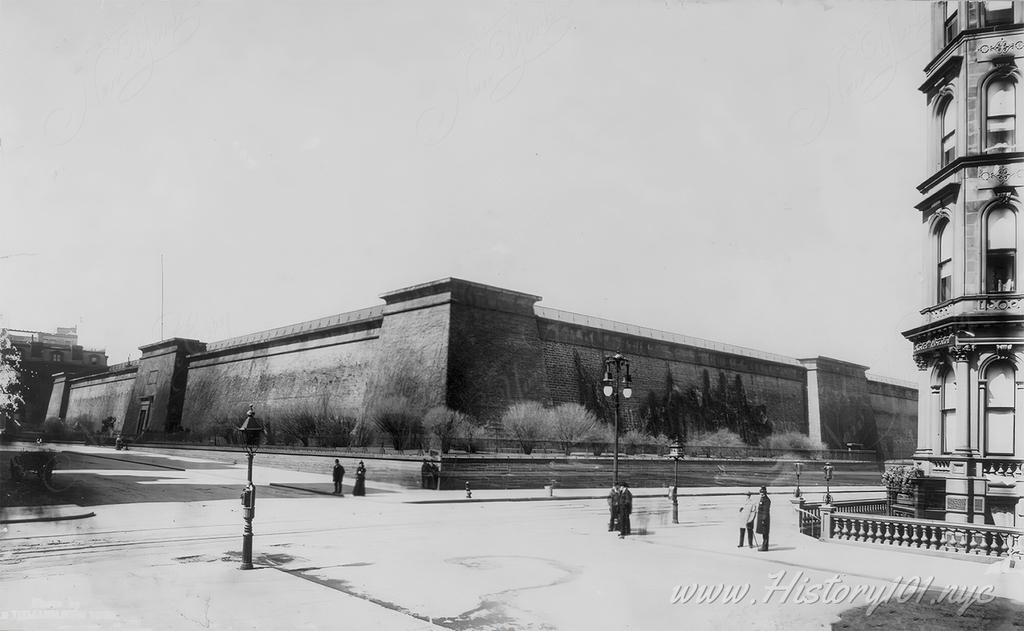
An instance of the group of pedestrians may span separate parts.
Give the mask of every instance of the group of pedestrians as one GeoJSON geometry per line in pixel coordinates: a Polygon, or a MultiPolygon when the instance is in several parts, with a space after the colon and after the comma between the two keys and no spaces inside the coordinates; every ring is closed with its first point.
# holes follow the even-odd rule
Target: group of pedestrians
{"type": "Polygon", "coordinates": [[[760,497],[756,500],[752,497],[752,493],[747,491],[745,504],[739,509],[741,518],[739,547],[743,547],[745,534],[749,548],[754,548],[755,533],[761,536],[759,551],[767,551],[769,543],[770,523],[770,511],[771,501],[767,493],[766,487],[762,486],[760,490],[760,497]]]}
{"type": "Polygon", "coordinates": [[[437,487],[440,476],[440,470],[436,463],[431,462],[427,459],[424,459],[421,469],[421,485],[423,489],[436,489],[437,487]]]}
{"type": "MultiPolygon", "coordinates": [[[[339,459],[335,459],[332,475],[334,486],[334,494],[344,496],[343,489],[343,481],[345,470],[339,459]]],[[[356,496],[365,496],[365,484],[366,470],[363,461],[359,460],[356,470],[356,479],[352,494],[356,496]]]]}
{"type": "Polygon", "coordinates": [[[628,483],[616,481],[613,486],[608,496],[608,502],[610,514],[608,532],[617,531],[620,539],[631,534],[630,516],[632,509],[632,497],[628,483]]]}

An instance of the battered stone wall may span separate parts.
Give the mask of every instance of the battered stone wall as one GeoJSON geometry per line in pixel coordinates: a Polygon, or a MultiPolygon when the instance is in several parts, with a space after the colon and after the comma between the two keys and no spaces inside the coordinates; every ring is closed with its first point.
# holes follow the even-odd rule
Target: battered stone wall
{"type": "Polygon", "coordinates": [[[376,406],[392,402],[419,412],[445,403],[446,397],[449,328],[450,324],[450,294],[411,288],[383,296],[386,302],[377,349],[370,360],[366,380],[363,414],[369,417],[376,406]]]}
{"type": "Polygon", "coordinates": [[[333,412],[344,416],[357,417],[362,411],[367,373],[372,360],[378,355],[377,329],[369,329],[310,340],[269,342],[198,354],[189,357],[186,392],[182,420],[183,427],[196,427],[225,418],[236,418],[240,422],[248,405],[254,404],[260,416],[271,418],[278,411],[303,409],[321,411],[326,407],[333,412]]]}
{"type": "Polygon", "coordinates": [[[675,386],[686,392],[693,388],[701,391],[717,389],[720,380],[732,387],[738,375],[743,386],[748,404],[765,406],[774,431],[807,431],[806,396],[806,370],[793,359],[788,363],[771,359],[748,356],[599,329],[589,326],[539,318],[538,323],[543,345],[546,376],[553,403],[574,402],[600,387],[604,358],[619,351],[630,358],[634,397],[622,401],[622,413],[631,420],[638,415],[644,398],[648,392],[663,393],[666,387],[666,373],[670,370],[675,386]]]}
{"type": "Polygon", "coordinates": [[[125,431],[134,434],[143,408],[149,406],[149,429],[162,432],[197,428],[228,419],[240,420],[249,404],[256,404],[260,417],[269,418],[283,410],[329,411],[344,416],[366,419],[375,407],[394,399],[415,413],[442,404],[471,413],[483,422],[495,421],[511,403],[527,399],[549,403],[582,402],[607,413],[610,409],[600,390],[604,357],[619,351],[631,360],[634,396],[622,404],[626,427],[639,423],[641,406],[648,393],[664,394],[669,373],[674,388],[697,402],[698,418],[720,413],[704,404],[738,396],[745,414],[763,414],[775,432],[819,430],[829,446],[840,447],[854,441],[896,456],[916,431],[916,394],[887,384],[869,385],[862,366],[824,358],[801,360],[536,306],[540,297],[452,278],[384,293],[384,305],[208,344],[177,338],[145,346],[133,381],[124,375],[72,381],[65,419],[81,415],[114,416],[125,422],[125,431]]]}
{"type": "MultiPolygon", "coordinates": [[[[98,430],[102,420],[112,416],[117,419],[116,427],[120,427],[126,416],[129,402],[136,379],[136,370],[130,370],[69,380],[65,386],[68,391],[66,419],[72,425],[75,421],[90,422],[92,431],[98,430]]],[[[59,416],[59,408],[55,410],[50,404],[55,416],[59,416]]]]}
{"type": "Polygon", "coordinates": [[[871,403],[878,436],[878,450],[885,460],[911,457],[916,447],[916,441],[918,402],[918,394],[916,388],[911,385],[899,385],[873,380],[869,377],[868,383],[871,403]]]}
{"type": "Polygon", "coordinates": [[[509,405],[521,400],[550,401],[542,348],[533,306],[538,297],[514,292],[496,293],[492,290],[469,286],[453,295],[449,349],[448,384],[448,406],[469,413],[484,423],[496,422],[509,405]]]}

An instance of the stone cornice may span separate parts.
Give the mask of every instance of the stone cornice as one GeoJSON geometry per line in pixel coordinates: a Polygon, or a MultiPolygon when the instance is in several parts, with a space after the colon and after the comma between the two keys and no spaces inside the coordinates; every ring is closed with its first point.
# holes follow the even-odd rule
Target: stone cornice
{"type": "Polygon", "coordinates": [[[401,303],[421,303],[431,306],[438,303],[433,297],[440,296],[440,300],[481,308],[532,315],[534,304],[541,300],[540,296],[450,277],[439,280],[400,289],[379,296],[386,302],[385,314],[408,309],[404,306],[395,306],[401,303]]]}
{"type": "Polygon", "coordinates": [[[927,94],[941,83],[948,81],[950,77],[958,74],[963,62],[964,57],[957,55],[952,55],[933,72],[929,74],[926,80],[918,89],[922,92],[927,94]]]}
{"type": "Polygon", "coordinates": [[[988,165],[1003,165],[1024,162],[1024,152],[1010,152],[998,154],[977,154],[958,157],[949,164],[937,171],[923,182],[917,186],[917,190],[923,194],[940,182],[959,169],[975,166],[988,165]]]}
{"type": "Polygon", "coordinates": [[[932,194],[927,197],[914,207],[918,210],[924,212],[945,204],[951,199],[955,200],[961,186],[960,182],[950,182],[940,188],[932,194]]]}

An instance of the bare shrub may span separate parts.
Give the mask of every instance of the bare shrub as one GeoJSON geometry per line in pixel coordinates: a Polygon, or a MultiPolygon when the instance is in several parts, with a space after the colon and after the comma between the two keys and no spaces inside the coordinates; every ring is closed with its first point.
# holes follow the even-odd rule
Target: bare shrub
{"type": "Polygon", "coordinates": [[[575,403],[565,403],[549,411],[551,418],[551,433],[558,442],[565,455],[569,455],[573,446],[586,440],[594,431],[597,426],[596,416],[582,405],[575,403]]]}
{"type": "Polygon", "coordinates": [[[725,429],[721,429],[715,432],[702,433],[694,435],[689,442],[690,445],[704,447],[745,447],[746,445],[742,439],[737,433],[725,429]]]}
{"type": "Polygon", "coordinates": [[[761,446],[775,450],[823,450],[828,448],[819,440],[815,440],[800,432],[794,431],[790,431],[765,437],[761,442],[761,446]]]}
{"type": "Polygon", "coordinates": [[[421,418],[414,412],[412,407],[402,398],[384,400],[370,415],[375,426],[390,439],[394,449],[400,452],[420,444],[423,436],[423,426],[421,418]]]}
{"type": "Polygon", "coordinates": [[[528,401],[514,404],[505,411],[501,418],[502,427],[506,433],[518,442],[524,454],[531,454],[536,441],[545,439],[549,434],[549,426],[550,412],[538,402],[528,401]]]}
{"type": "Polygon", "coordinates": [[[467,414],[451,409],[446,406],[439,406],[431,409],[426,413],[423,423],[425,431],[432,436],[437,438],[441,453],[448,453],[455,438],[463,432],[463,426],[472,423],[472,419],[467,414]]]}

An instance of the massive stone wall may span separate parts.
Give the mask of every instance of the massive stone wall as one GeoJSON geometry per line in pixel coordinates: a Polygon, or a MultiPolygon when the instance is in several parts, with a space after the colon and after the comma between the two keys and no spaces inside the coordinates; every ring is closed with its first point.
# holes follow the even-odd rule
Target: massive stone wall
{"type": "MultiPolygon", "coordinates": [[[[66,404],[68,412],[66,419],[71,425],[78,421],[90,424],[93,431],[100,429],[100,421],[113,416],[118,422],[117,427],[125,419],[136,378],[135,368],[122,371],[69,380],[66,385],[68,395],[66,404]]],[[[60,410],[53,410],[55,417],[60,410]]]]}
{"type": "Polygon", "coordinates": [[[377,328],[370,328],[310,339],[257,343],[189,356],[186,392],[182,417],[182,427],[192,428],[224,419],[241,420],[248,405],[254,404],[261,416],[272,416],[283,411],[322,411],[326,408],[333,413],[354,418],[362,413],[367,372],[372,361],[378,354],[377,328]]]}
{"type": "Polygon", "coordinates": [[[516,292],[502,291],[467,284],[452,295],[448,375],[448,406],[466,412],[485,423],[497,421],[505,410],[513,403],[524,400],[549,401],[542,347],[533,306],[538,297],[516,292]]]}
{"type": "MultiPolygon", "coordinates": [[[[704,399],[715,396],[717,390],[734,388],[738,377],[748,402],[751,406],[764,406],[774,431],[807,431],[805,380],[807,372],[794,360],[763,354],[740,355],[745,349],[723,345],[721,350],[690,345],[704,341],[679,336],[680,342],[645,337],[643,329],[617,331],[600,328],[602,321],[572,314],[580,322],[568,322],[543,317],[538,320],[540,335],[544,342],[545,372],[553,402],[577,402],[596,390],[602,375],[604,357],[619,351],[630,358],[634,397],[622,402],[623,415],[631,421],[639,414],[645,397],[650,391],[659,395],[665,392],[669,371],[675,387],[686,393],[696,390],[704,399]]],[[[558,317],[562,314],[552,310],[542,310],[543,315],[558,317]]]]}
{"type": "MultiPolygon", "coordinates": [[[[916,448],[917,435],[918,392],[912,384],[901,385],[869,378],[868,384],[878,441],[877,450],[886,459],[909,458],[916,448]]],[[[868,448],[876,448],[869,445],[864,446],[868,448]]]]}
{"type": "MultiPolygon", "coordinates": [[[[365,419],[378,405],[397,400],[416,413],[444,403],[486,422],[496,421],[508,406],[520,400],[535,400],[552,404],[579,401],[607,414],[608,402],[599,391],[605,357],[619,351],[631,359],[634,398],[622,401],[625,422],[638,424],[647,394],[662,395],[670,385],[698,407],[726,399],[750,414],[761,414],[775,432],[806,431],[837,448],[854,441],[899,457],[916,430],[916,390],[867,381],[865,367],[825,358],[801,360],[541,307],[537,296],[455,279],[445,279],[383,294],[384,305],[208,344],[177,338],[145,346],[135,374],[69,382],[72,395],[50,403],[65,419],[80,415],[113,416],[125,421],[124,430],[133,434],[148,408],[148,430],[171,432],[241,419],[248,405],[254,404],[265,418],[286,411],[329,409],[334,414],[365,419]]],[[[705,412],[692,412],[700,423],[707,423],[705,412]]]]}

